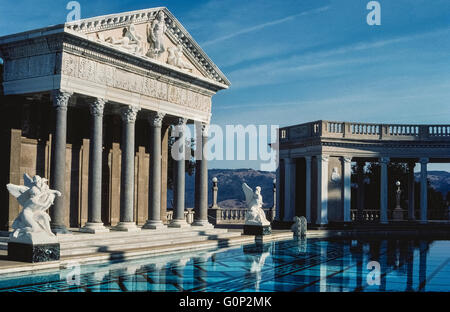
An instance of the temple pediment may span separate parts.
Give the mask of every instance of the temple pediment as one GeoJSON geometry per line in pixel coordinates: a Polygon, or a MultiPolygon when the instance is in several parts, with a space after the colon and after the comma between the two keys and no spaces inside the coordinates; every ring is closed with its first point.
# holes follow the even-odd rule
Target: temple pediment
{"type": "Polygon", "coordinates": [[[75,33],[91,41],[137,56],[173,69],[216,81],[229,87],[230,83],[224,75],[210,59],[181,24],[166,7],[155,8],[90,18],[64,24],[65,32],[75,33]]]}

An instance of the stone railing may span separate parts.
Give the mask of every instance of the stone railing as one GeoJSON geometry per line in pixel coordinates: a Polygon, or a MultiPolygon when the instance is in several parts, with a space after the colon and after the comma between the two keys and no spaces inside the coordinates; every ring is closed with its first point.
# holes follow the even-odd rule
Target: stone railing
{"type": "Polygon", "coordinates": [[[450,125],[422,125],[400,124],[384,124],[362,123],[327,121],[322,120],[284,128],[280,129],[280,141],[299,140],[314,137],[374,139],[381,140],[403,140],[414,139],[427,140],[446,139],[450,140],[450,125]]]}
{"type": "MultiPolygon", "coordinates": [[[[184,213],[185,218],[187,223],[190,224],[192,224],[194,220],[194,212],[193,208],[187,208],[184,213]]],[[[167,223],[170,223],[173,219],[173,210],[170,210],[166,212],[167,223]]]]}
{"type": "MultiPolygon", "coordinates": [[[[380,211],[375,209],[365,209],[364,211],[363,209],[362,220],[363,221],[371,221],[378,222],[380,219],[380,211]]],[[[350,212],[351,218],[352,222],[353,221],[357,220],[357,215],[358,211],[355,209],[351,209],[351,214],[350,212]]]]}
{"type": "MultiPolygon", "coordinates": [[[[208,216],[209,222],[216,225],[219,224],[245,224],[245,216],[248,209],[246,208],[210,208],[208,211],[208,216]]],[[[275,209],[271,208],[263,209],[266,215],[267,221],[271,222],[275,219],[275,209]]]]}

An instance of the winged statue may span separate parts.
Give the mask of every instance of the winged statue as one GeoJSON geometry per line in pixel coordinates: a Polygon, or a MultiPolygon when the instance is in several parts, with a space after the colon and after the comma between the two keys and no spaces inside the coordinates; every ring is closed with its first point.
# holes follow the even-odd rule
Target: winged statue
{"type": "Polygon", "coordinates": [[[270,225],[270,222],[266,218],[265,213],[262,208],[263,202],[261,192],[261,187],[257,186],[254,192],[246,183],[242,183],[242,188],[245,195],[245,199],[246,203],[248,209],[246,213],[245,224],[252,225],[260,225],[258,226],[270,225]]]}
{"type": "Polygon", "coordinates": [[[32,178],[26,173],[24,175],[24,186],[20,185],[8,184],[7,188],[10,194],[15,197],[23,208],[22,210],[12,224],[13,232],[10,237],[18,238],[24,235],[31,235],[35,233],[45,233],[52,237],[55,236],[52,232],[50,226],[50,217],[46,211],[54,202],[55,196],[61,196],[60,192],[56,190],[51,190],[47,184],[48,180],[37,175],[32,178]]]}

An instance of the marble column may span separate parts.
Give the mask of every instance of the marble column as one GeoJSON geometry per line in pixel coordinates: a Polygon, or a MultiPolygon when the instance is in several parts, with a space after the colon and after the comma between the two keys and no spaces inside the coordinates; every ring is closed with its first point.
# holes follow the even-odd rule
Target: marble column
{"type": "Polygon", "coordinates": [[[91,126],[91,137],[89,150],[90,154],[89,165],[89,177],[88,200],[88,221],[81,231],[91,233],[98,233],[109,232],[109,229],[105,228],[101,219],[101,208],[102,186],[102,163],[103,141],[103,112],[106,101],[103,99],[98,98],[90,104],[90,112],[92,117],[91,126]]]}
{"type": "Polygon", "coordinates": [[[66,154],[67,126],[67,114],[69,98],[74,94],[72,93],[56,90],[52,93],[53,99],[53,106],[56,111],[56,121],[54,134],[52,138],[51,169],[51,189],[60,191],[62,195],[61,197],[56,197],[53,206],[50,210],[51,216],[51,228],[54,233],[59,234],[67,234],[71,233],[66,227],[64,222],[65,218],[65,192],[66,154]]]}
{"type": "Polygon", "coordinates": [[[115,230],[133,232],[140,231],[140,227],[139,229],[134,221],[134,173],[135,167],[134,163],[135,157],[135,123],[137,114],[140,109],[138,106],[128,106],[121,109],[122,124],[121,161],[121,173],[120,206],[120,221],[115,228],[115,230]]]}
{"type": "Polygon", "coordinates": [[[415,163],[415,161],[408,162],[408,187],[409,191],[408,196],[408,220],[413,221],[416,219],[415,216],[415,178],[414,173],[415,163]]]}
{"type": "Polygon", "coordinates": [[[388,222],[388,165],[390,161],[391,160],[387,157],[383,157],[379,160],[381,172],[380,185],[380,223],[385,224],[389,223],[388,222]]]}
{"type": "Polygon", "coordinates": [[[364,187],[365,189],[364,180],[364,171],[365,161],[357,161],[357,186],[358,184],[357,193],[357,209],[356,220],[359,221],[364,221],[364,187]]]}
{"type": "Polygon", "coordinates": [[[172,222],[169,225],[169,227],[174,227],[178,228],[185,227],[191,227],[186,221],[184,214],[185,208],[185,140],[184,133],[186,125],[187,119],[183,118],[179,118],[176,126],[175,127],[175,135],[179,139],[173,144],[171,153],[174,160],[174,200],[175,204],[173,218],[172,222]]]}
{"type": "Polygon", "coordinates": [[[281,162],[278,162],[278,166],[276,170],[276,186],[277,190],[276,195],[276,203],[275,205],[276,209],[275,220],[277,221],[281,221],[280,213],[281,205],[281,162]]]}
{"type": "Polygon", "coordinates": [[[293,221],[293,217],[295,216],[295,210],[296,194],[295,190],[296,180],[296,164],[295,159],[290,158],[286,158],[284,161],[285,178],[284,189],[285,192],[284,197],[284,208],[283,221],[289,222],[293,221]]]}
{"type": "Polygon", "coordinates": [[[196,186],[196,192],[198,195],[197,203],[198,207],[196,207],[194,216],[195,220],[192,226],[211,227],[213,226],[208,222],[208,178],[207,153],[208,129],[209,125],[202,122],[201,127],[201,134],[200,143],[197,138],[197,143],[201,149],[200,159],[196,161],[200,164],[197,167],[199,174],[196,186]]]}
{"type": "Polygon", "coordinates": [[[346,222],[351,222],[351,157],[343,157],[341,158],[342,162],[343,174],[342,173],[343,179],[342,191],[343,207],[343,221],[346,222]]]}
{"type": "Polygon", "coordinates": [[[306,179],[305,184],[305,219],[306,217],[308,223],[312,223],[311,216],[311,165],[312,157],[310,156],[306,156],[305,159],[305,175],[306,179]]]}
{"type": "Polygon", "coordinates": [[[149,115],[150,130],[150,147],[151,151],[150,155],[149,190],[148,213],[148,218],[149,218],[143,228],[148,229],[158,229],[166,227],[161,220],[161,147],[161,132],[162,122],[165,114],[160,112],[156,112],[149,115]]]}
{"type": "Polygon", "coordinates": [[[428,191],[427,178],[427,165],[430,159],[426,158],[421,158],[420,161],[421,166],[420,183],[420,187],[421,191],[420,196],[420,222],[422,223],[426,223],[427,221],[427,210],[428,200],[427,196],[428,191]]]}
{"type": "Polygon", "coordinates": [[[327,215],[328,211],[328,169],[329,155],[317,155],[316,161],[317,159],[317,214],[316,225],[323,225],[328,224],[328,219],[327,215]]]}

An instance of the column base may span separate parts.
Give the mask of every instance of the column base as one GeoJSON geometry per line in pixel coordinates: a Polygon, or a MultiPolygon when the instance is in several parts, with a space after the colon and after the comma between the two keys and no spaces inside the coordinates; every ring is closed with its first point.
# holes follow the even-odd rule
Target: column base
{"type": "Polygon", "coordinates": [[[103,223],[101,223],[87,222],[84,227],[80,229],[80,232],[95,234],[100,233],[106,233],[110,231],[110,230],[103,225],[103,223]]]}
{"type": "Polygon", "coordinates": [[[167,226],[163,224],[163,222],[159,220],[147,220],[145,224],[142,228],[145,229],[160,229],[167,228],[167,226]]]}
{"type": "Polygon", "coordinates": [[[214,226],[212,224],[207,221],[209,220],[195,220],[191,225],[196,227],[209,228],[214,228],[214,226]]]}
{"type": "Polygon", "coordinates": [[[186,228],[191,227],[191,225],[187,223],[185,219],[180,220],[174,219],[176,220],[172,220],[172,221],[168,226],[168,227],[175,228],[186,228]]]}
{"type": "Polygon", "coordinates": [[[54,234],[58,235],[69,234],[74,234],[70,231],[69,231],[65,225],[51,225],[51,229],[54,234]]]}
{"type": "Polygon", "coordinates": [[[120,222],[113,228],[115,231],[134,232],[140,232],[141,230],[141,228],[137,227],[136,223],[134,222],[120,222]]]}

